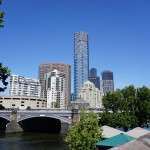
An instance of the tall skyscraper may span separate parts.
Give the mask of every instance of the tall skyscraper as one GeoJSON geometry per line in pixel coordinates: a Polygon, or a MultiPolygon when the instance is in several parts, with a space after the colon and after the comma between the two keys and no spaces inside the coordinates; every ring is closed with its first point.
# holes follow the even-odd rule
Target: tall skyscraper
{"type": "Polygon", "coordinates": [[[70,107],[71,99],[71,69],[70,65],[61,63],[47,63],[45,64],[41,64],[39,67],[39,78],[41,85],[41,95],[43,98],[47,98],[47,96],[46,85],[44,76],[45,74],[50,72],[56,69],[56,70],[61,72],[64,73],[65,73],[66,83],[65,87],[66,91],[66,106],[65,106],[66,108],[70,107]]]}
{"type": "Polygon", "coordinates": [[[83,83],[88,80],[89,72],[89,53],[88,38],[88,34],[85,32],[77,32],[75,33],[74,34],[74,98],[76,101],[78,94],[78,92],[83,83]]]}
{"type": "Polygon", "coordinates": [[[41,86],[39,80],[30,78],[26,78],[22,76],[16,75],[11,75],[10,80],[10,87],[9,94],[12,95],[30,96],[36,97],[40,97],[41,91],[41,86]]]}
{"type": "Polygon", "coordinates": [[[64,71],[63,73],[56,70],[52,70],[54,71],[45,74],[45,79],[47,95],[47,107],[50,108],[60,108],[65,109],[66,105],[65,102],[66,104],[66,96],[65,92],[66,94],[66,88],[65,90],[66,84],[66,80],[64,71]]]}
{"type": "Polygon", "coordinates": [[[95,87],[99,89],[100,91],[100,77],[97,76],[97,70],[95,68],[91,68],[90,70],[89,81],[93,83],[94,83],[95,87]]]}
{"type": "Polygon", "coordinates": [[[113,72],[109,71],[110,70],[106,70],[102,72],[102,81],[101,79],[102,85],[101,83],[102,87],[102,91],[105,93],[110,92],[114,92],[114,83],[113,72]]]}

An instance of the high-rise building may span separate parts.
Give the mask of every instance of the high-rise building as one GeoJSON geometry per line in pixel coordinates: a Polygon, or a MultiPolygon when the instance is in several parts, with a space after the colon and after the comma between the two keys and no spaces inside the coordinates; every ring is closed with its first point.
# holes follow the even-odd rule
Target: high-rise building
{"type": "Polygon", "coordinates": [[[91,108],[100,108],[104,107],[102,105],[102,99],[103,95],[104,95],[102,91],[95,87],[94,83],[90,82],[91,81],[86,81],[86,83],[85,81],[79,91],[78,96],[79,97],[83,99],[87,102],[89,103],[91,108]]]}
{"type": "Polygon", "coordinates": [[[60,72],[56,70],[52,70],[54,71],[45,74],[45,79],[47,95],[47,108],[61,108],[65,109],[66,105],[65,102],[66,104],[66,88],[65,90],[66,85],[66,81],[65,74],[64,72],[60,72]]]}
{"type": "Polygon", "coordinates": [[[43,98],[47,98],[47,94],[45,80],[44,76],[45,74],[50,72],[56,69],[56,70],[61,72],[64,73],[65,73],[66,83],[65,87],[66,91],[65,95],[66,99],[66,108],[70,107],[71,101],[71,69],[70,65],[61,63],[48,63],[44,64],[41,64],[39,67],[39,72],[38,76],[41,84],[41,95],[43,98]]]}
{"type": "Polygon", "coordinates": [[[78,32],[74,33],[74,100],[76,100],[78,95],[78,92],[81,86],[84,82],[88,80],[89,72],[89,53],[88,38],[88,34],[85,32],[78,32]]]}
{"type": "Polygon", "coordinates": [[[90,71],[90,75],[88,76],[93,77],[97,77],[97,72],[96,68],[91,68],[90,71]]]}
{"type": "Polygon", "coordinates": [[[26,78],[22,76],[16,75],[11,75],[10,80],[10,87],[9,94],[12,95],[30,96],[40,97],[41,90],[41,86],[39,80],[30,78],[26,78]]]}
{"type": "Polygon", "coordinates": [[[97,70],[95,68],[91,68],[90,70],[89,81],[95,84],[95,88],[96,86],[100,91],[100,77],[97,76],[97,70]]]}
{"type": "Polygon", "coordinates": [[[101,87],[103,92],[105,93],[110,92],[114,92],[114,83],[113,72],[109,71],[110,70],[106,70],[102,72],[102,81],[101,79],[102,84],[101,82],[102,87],[101,87]]]}

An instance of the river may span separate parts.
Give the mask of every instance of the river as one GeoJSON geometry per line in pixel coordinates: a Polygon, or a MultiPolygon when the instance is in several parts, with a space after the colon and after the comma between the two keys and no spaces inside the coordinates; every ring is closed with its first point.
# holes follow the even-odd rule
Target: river
{"type": "Polygon", "coordinates": [[[4,131],[0,131],[0,150],[68,150],[67,144],[64,141],[64,137],[65,139],[68,128],[68,124],[62,124],[61,129],[61,133],[59,134],[41,133],[28,132],[16,133],[5,133],[4,131]]]}

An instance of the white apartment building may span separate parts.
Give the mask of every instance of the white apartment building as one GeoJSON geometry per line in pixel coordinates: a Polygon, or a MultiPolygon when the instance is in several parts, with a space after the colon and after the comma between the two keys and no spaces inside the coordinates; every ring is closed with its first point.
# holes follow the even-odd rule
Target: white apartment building
{"type": "Polygon", "coordinates": [[[102,103],[102,98],[104,94],[102,91],[95,87],[94,83],[93,83],[89,81],[85,81],[87,82],[84,82],[80,89],[78,93],[78,97],[80,97],[90,104],[90,107],[93,108],[103,108],[102,103]]]}
{"type": "Polygon", "coordinates": [[[10,86],[9,93],[10,95],[14,95],[27,96],[40,97],[41,90],[41,86],[39,80],[30,78],[26,78],[22,76],[16,75],[11,75],[10,80],[10,86]]]}
{"type": "Polygon", "coordinates": [[[45,89],[47,92],[47,108],[62,108],[64,109],[66,105],[66,82],[65,73],[55,70],[54,70],[50,72],[45,74],[45,82],[46,84],[45,89]]]}

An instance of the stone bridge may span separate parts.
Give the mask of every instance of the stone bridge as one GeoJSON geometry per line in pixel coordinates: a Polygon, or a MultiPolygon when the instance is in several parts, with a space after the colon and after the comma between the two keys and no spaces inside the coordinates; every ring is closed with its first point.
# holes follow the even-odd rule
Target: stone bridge
{"type": "MultiPolygon", "coordinates": [[[[13,109],[15,110],[0,110],[0,122],[1,122],[0,126],[0,130],[5,130],[5,132],[13,132],[32,131],[45,131],[45,132],[49,131],[51,132],[56,131],[59,133],[61,129],[61,123],[75,124],[76,123],[80,120],[79,115],[80,111],[78,109],[66,110],[17,110],[13,109]]],[[[94,111],[95,113],[99,113],[101,111],[94,111]]],[[[91,111],[87,111],[88,114],[91,111]]]]}
{"type": "MultiPolygon", "coordinates": [[[[62,122],[69,123],[67,124],[72,124],[72,111],[70,110],[18,110],[17,112],[16,121],[19,122],[26,119],[37,117],[43,117],[54,118],[60,120],[62,122]]],[[[9,110],[1,110],[0,113],[0,117],[5,119],[9,121],[13,120],[12,119],[12,112],[11,110],[7,111],[9,110]]]]}
{"type": "MultiPolygon", "coordinates": [[[[64,122],[70,124],[75,123],[79,121],[79,116],[80,110],[79,113],[77,109],[72,109],[74,110],[18,110],[17,113],[16,118],[16,122],[19,122],[26,119],[37,117],[45,117],[57,119],[61,121],[62,122],[64,122]]],[[[6,120],[11,121],[12,119],[12,110],[0,110],[0,117],[6,119],[6,120]]],[[[101,111],[93,111],[96,113],[103,112],[101,111]]],[[[91,111],[87,111],[87,113],[89,112],[91,111]]]]}

